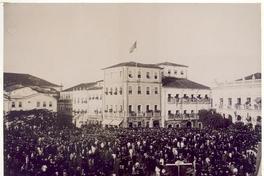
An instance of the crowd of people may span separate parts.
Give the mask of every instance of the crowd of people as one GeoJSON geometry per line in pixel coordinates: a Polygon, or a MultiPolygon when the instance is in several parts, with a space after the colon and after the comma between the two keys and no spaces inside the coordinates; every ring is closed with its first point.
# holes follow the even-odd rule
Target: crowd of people
{"type": "Polygon", "coordinates": [[[249,128],[239,128],[231,127],[228,129],[212,129],[206,128],[202,129],[188,128],[169,129],[161,128],[147,128],[127,129],[101,128],[100,126],[88,125],[81,128],[76,128],[72,126],[67,126],[61,127],[57,125],[58,119],[54,113],[46,111],[40,111],[37,113],[18,114],[10,120],[5,119],[4,140],[4,149],[5,175],[10,176],[95,176],[122,175],[140,175],[149,176],[176,175],[219,176],[253,175],[256,169],[256,157],[258,142],[260,142],[260,134],[249,128]]]}

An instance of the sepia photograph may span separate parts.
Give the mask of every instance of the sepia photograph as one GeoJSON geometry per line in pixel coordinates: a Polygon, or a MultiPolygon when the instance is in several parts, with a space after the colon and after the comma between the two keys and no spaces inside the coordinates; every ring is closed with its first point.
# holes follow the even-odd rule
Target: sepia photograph
{"type": "Polygon", "coordinates": [[[4,44],[3,67],[3,176],[261,176],[262,167],[261,150],[262,106],[261,85],[261,3],[3,3],[4,44]]]}

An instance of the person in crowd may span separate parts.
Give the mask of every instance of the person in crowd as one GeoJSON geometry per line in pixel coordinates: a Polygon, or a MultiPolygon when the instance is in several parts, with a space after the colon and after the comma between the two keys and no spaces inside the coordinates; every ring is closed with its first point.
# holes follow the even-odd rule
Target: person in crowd
{"type": "Polygon", "coordinates": [[[261,136],[253,130],[246,128],[213,129],[208,128],[200,129],[181,128],[177,129],[153,128],[124,129],[108,128],[102,128],[97,125],[88,125],[78,128],[71,126],[60,127],[56,125],[59,118],[56,118],[56,114],[46,111],[37,111],[33,113],[18,114],[10,120],[8,127],[4,129],[4,151],[5,175],[12,176],[25,176],[29,175],[44,176],[105,176],[112,175],[152,176],[185,175],[194,173],[198,176],[237,176],[252,175],[255,171],[257,146],[261,136]],[[183,163],[191,163],[191,166],[177,166],[183,163]]]}

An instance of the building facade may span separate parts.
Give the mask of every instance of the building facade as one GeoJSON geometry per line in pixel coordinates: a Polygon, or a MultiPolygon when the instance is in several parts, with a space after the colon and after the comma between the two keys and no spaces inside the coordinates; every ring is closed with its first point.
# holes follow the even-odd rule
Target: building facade
{"type": "Polygon", "coordinates": [[[45,93],[35,90],[30,87],[20,87],[22,88],[18,88],[11,90],[6,91],[4,95],[4,109],[5,113],[9,112],[10,111],[26,111],[36,109],[46,109],[55,112],[57,112],[57,98],[50,94],[45,93]]]}
{"type": "Polygon", "coordinates": [[[144,64],[132,62],[126,62],[108,67],[104,69],[104,83],[103,106],[103,126],[111,126],[134,127],[146,127],[161,126],[161,68],[156,65],[152,64],[144,64]]]}
{"type": "Polygon", "coordinates": [[[229,82],[222,83],[218,83],[217,86],[212,89],[213,95],[213,107],[226,118],[229,118],[234,123],[239,121],[245,124],[251,124],[254,126],[261,123],[261,73],[256,73],[243,78],[229,82]]]}
{"type": "Polygon", "coordinates": [[[208,87],[198,83],[192,81],[187,79],[188,70],[188,66],[166,62],[158,64],[162,68],[162,91],[161,95],[162,105],[162,127],[178,127],[183,126],[198,127],[202,128],[202,124],[198,121],[199,117],[198,116],[198,112],[203,109],[207,110],[211,108],[211,89],[208,87]]]}
{"type": "Polygon", "coordinates": [[[96,124],[100,124],[102,121],[102,93],[103,81],[96,81],[98,82],[84,83],[83,83],[65,90],[60,93],[60,97],[58,105],[59,109],[59,113],[63,115],[67,115],[73,117],[73,123],[77,124],[76,125],[76,126],[80,126],[83,124],[91,123],[96,124]]]}

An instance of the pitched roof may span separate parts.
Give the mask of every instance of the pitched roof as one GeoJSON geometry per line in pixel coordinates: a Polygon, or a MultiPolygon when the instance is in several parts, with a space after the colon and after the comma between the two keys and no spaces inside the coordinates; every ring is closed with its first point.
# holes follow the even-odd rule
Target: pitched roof
{"type": "Polygon", "coordinates": [[[113,65],[109,67],[103,68],[103,70],[105,69],[117,67],[129,66],[130,67],[139,67],[148,68],[152,68],[163,69],[158,66],[159,65],[153,64],[146,64],[135,62],[124,62],[122,63],[118,63],[120,64],[113,65]]]}
{"type": "Polygon", "coordinates": [[[52,83],[51,83],[43,79],[33,76],[29,74],[13,73],[6,73],[5,71],[4,76],[4,89],[6,89],[8,87],[16,85],[27,86],[31,86],[48,87],[62,87],[56,84],[52,83]]]}
{"type": "MultiPolygon", "coordinates": [[[[261,79],[261,73],[255,73],[253,74],[252,74],[248,76],[244,77],[244,81],[245,80],[252,80],[254,75],[254,79],[261,79]]],[[[239,78],[241,79],[237,79],[236,81],[242,81],[243,79],[243,78],[239,78]]]]}
{"type": "Polygon", "coordinates": [[[184,78],[165,77],[162,80],[162,86],[165,87],[177,88],[190,89],[210,89],[209,87],[195,82],[189,80],[184,78]]]}
{"type": "Polygon", "coordinates": [[[163,63],[159,63],[155,65],[160,65],[173,66],[184,67],[188,67],[188,66],[174,63],[168,62],[161,62],[163,63]]]}
{"type": "Polygon", "coordinates": [[[97,82],[91,82],[89,83],[82,83],[77,85],[64,90],[62,91],[64,92],[76,90],[81,90],[86,89],[86,90],[96,86],[97,84],[97,82]]]}

